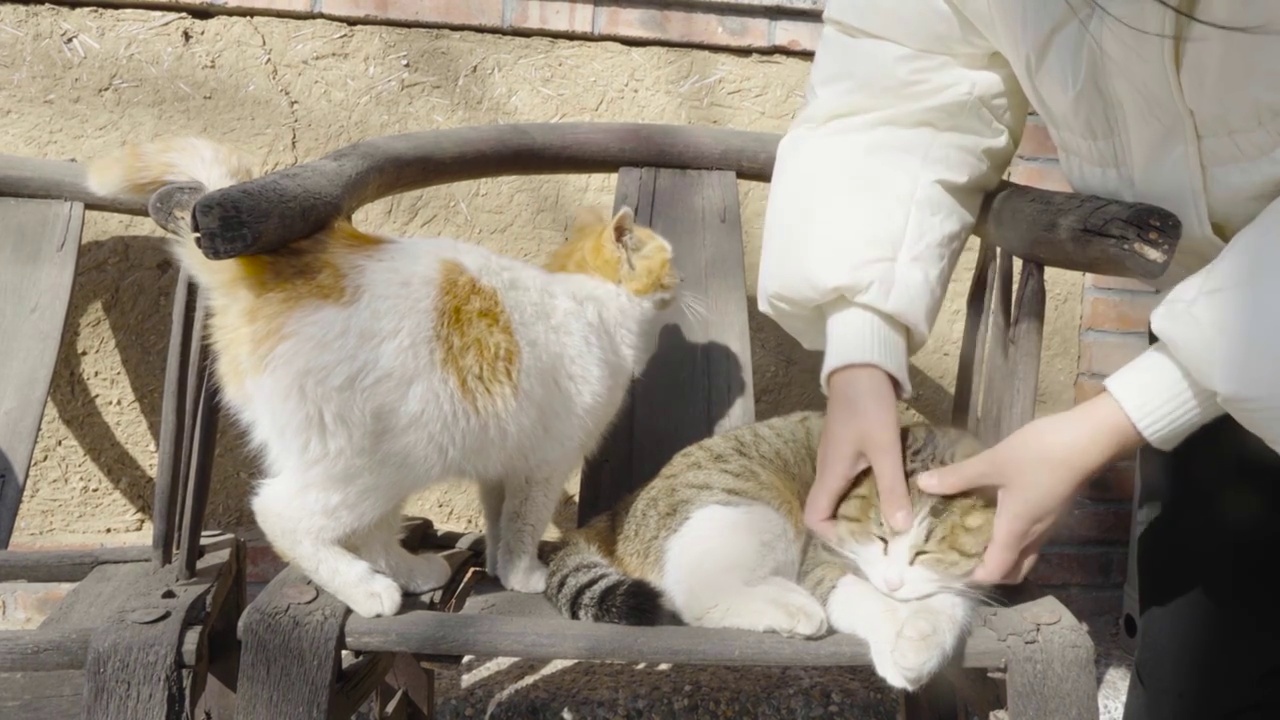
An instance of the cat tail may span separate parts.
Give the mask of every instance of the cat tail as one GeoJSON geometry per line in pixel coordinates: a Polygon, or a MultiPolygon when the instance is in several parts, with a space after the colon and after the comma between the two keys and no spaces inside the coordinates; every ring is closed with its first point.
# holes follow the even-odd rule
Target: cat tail
{"type": "Polygon", "coordinates": [[[564,616],[577,620],[625,625],[649,626],[657,624],[663,613],[663,596],[659,589],[647,581],[626,575],[613,565],[592,542],[576,534],[551,560],[547,581],[546,596],[564,616]]]}
{"type": "MultiPolygon", "coordinates": [[[[90,191],[100,195],[119,195],[146,198],[165,185],[181,182],[199,182],[212,191],[252,179],[259,174],[257,162],[239,150],[203,137],[180,136],[157,139],[140,143],[129,143],[111,152],[92,159],[86,163],[86,185],[90,191]]],[[[194,235],[176,238],[175,253],[180,261],[201,285],[217,285],[221,275],[237,273],[236,263],[208,260],[196,245],[194,235]]]]}

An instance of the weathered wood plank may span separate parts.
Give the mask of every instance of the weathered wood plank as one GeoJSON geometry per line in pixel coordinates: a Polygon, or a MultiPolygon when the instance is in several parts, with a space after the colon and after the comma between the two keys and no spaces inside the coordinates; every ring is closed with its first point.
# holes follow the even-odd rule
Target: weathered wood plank
{"type": "Polygon", "coordinates": [[[598,452],[584,466],[579,503],[579,523],[608,508],[652,477],[680,449],[711,435],[751,421],[755,417],[742,241],[736,177],[728,172],[625,168],[620,171],[615,206],[632,205],[638,222],[650,226],[673,244],[675,264],[683,278],[681,294],[692,299],[674,305],[667,312],[654,355],[631,388],[630,397],[598,452]]]}
{"type": "Polygon", "coordinates": [[[161,565],[171,562],[178,540],[180,517],[186,477],[183,464],[189,430],[184,426],[185,416],[183,405],[188,395],[186,367],[192,343],[197,303],[196,286],[185,269],[180,269],[175,286],[162,399],[158,443],[158,462],[153,501],[153,561],[161,565]]]}
{"type": "Polygon", "coordinates": [[[122,546],[83,550],[53,551],[0,551],[0,582],[23,580],[30,582],[76,582],[84,579],[97,567],[110,564],[134,563],[146,560],[150,555],[150,549],[144,546],[122,546]]]}
{"type": "Polygon", "coordinates": [[[1020,614],[1037,629],[1021,636],[1011,635],[1009,639],[1010,655],[1006,680],[1009,718],[1052,718],[1056,720],[1097,720],[1099,716],[1098,695],[1095,674],[1095,647],[1086,630],[1059,601],[1050,596],[1020,606],[1020,614]]]}
{"type": "Polygon", "coordinates": [[[340,668],[340,647],[343,621],[350,610],[330,594],[318,591],[297,568],[291,567],[280,573],[246,609],[239,622],[239,633],[242,645],[237,702],[237,720],[328,720],[336,702],[335,690],[340,668]]]}
{"type": "MultiPolygon", "coordinates": [[[[817,640],[791,639],[772,634],[669,625],[654,627],[631,627],[566,620],[541,596],[503,591],[489,578],[478,584],[460,614],[415,610],[403,611],[394,617],[371,619],[350,616],[345,627],[346,647],[359,651],[400,652],[423,655],[471,655],[489,657],[517,655],[530,660],[560,659],[713,665],[782,666],[865,666],[871,662],[864,642],[851,636],[833,635],[817,640]]],[[[960,658],[965,667],[1000,667],[1007,655],[1006,646],[990,635],[968,642],[960,658]]],[[[996,614],[1015,612],[1002,608],[996,614]]]]}
{"type": "Polygon", "coordinates": [[[120,606],[116,617],[93,632],[85,663],[84,705],[86,717],[105,720],[171,720],[189,716],[194,698],[190,674],[182,669],[181,652],[187,627],[203,621],[210,612],[213,598],[224,584],[234,582],[239,557],[237,540],[228,537],[206,547],[195,578],[183,582],[172,565],[154,569],[138,582],[114,590],[127,598],[120,606]]]}
{"type": "Polygon", "coordinates": [[[125,564],[107,564],[93,569],[86,578],[78,583],[39,626],[39,632],[61,631],[83,628],[95,628],[121,615],[121,609],[129,597],[128,589],[143,586],[153,567],[147,561],[125,564]]]}
{"type": "Polygon", "coordinates": [[[1046,300],[1044,268],[1036,263],[1022,260],[1015,304],[1012,312],[1007,363],[1010,371],[1007,403],[1002,424],[1002,436],[1007,436],[1034,419],[1043,344],[1043,329],[1046,300]]]}
{"type": "Polygon", "coordinates": [[[78,669],[46,672],[24,672],[0,673],[0,718],[19,720],[70,720],[81,717],[81,699],[84,683],[84,672],[78,669]]]}
{"type": "Polygon", "coordinates": [[[82,627],[63,631],[50,632],[38,630],[0,632],[0,673],[21,672],[43,672],[79,669],[83,667],[93,628],[82,627]]]}
{"type": "Polygon", "coordinates": [[[969,429],[976,432],[981,399],[984,360],[986,355],[986,341],[995,283],[995,246],[987,241],[981,241],[973,275],[966,301],[966,314],[959,359],[952,411],[952,422],[954,426],[969,429]]]}
{"type": "Polygon", "coordinates": [[[987,334],[985,361],[981,368],[983,375],[981,403],[975,433],[984,442],[991,446],[1004,437],[1003,424],[1010,392],[1008,381],[1011,370],[1009,366],[1009,350],[1012,297],[1012,273],[1013,257],[1005,250],[997,250],[995,263],[994,288],[987,334]]]}
{"type": "Polygon", "coordinates": [[[27,200],[0,198],[0,340],[5,348],[0,354],[0,550],[7,547],[12,534],[44,411],[67,316],[76,267],[85,207],[78,203],[49,200],[27,200]]]}

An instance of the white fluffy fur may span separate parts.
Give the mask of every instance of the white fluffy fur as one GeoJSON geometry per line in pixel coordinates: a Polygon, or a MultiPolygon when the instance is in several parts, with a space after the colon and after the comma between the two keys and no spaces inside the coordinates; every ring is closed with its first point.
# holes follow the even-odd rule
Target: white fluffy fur
{"type": "Polygon", "coordinates": [[[862,574],[851,572],[840,579],[824,606],[797,583],[804,538],[780,513],[763,505],[713,505],[698,509],[666,543],[661,589],[683,621],[696,626],[729,627],[801,637],[817,637],[828,629],[859,636],[868,642],[876,672],[893,687],[914,690],[946,664],[967,632],[976,604],[959,581],[908,564],[909,557],[900,548],[911,543],[911,532],[893,539],[887,552],[880,546],[858,548],[849,555],[862,574]],[[887,588],[901,583],[895,592],[887,588]]]}
{"type": "Polygon", "coordinates": [[[656,308],[605,282],[582,275],[555,275],[470,245],[439,238],[405,240],[376,255],[354,275],[363,291],[352,306],[316,306],[298,313],[265,371],[251,380],[243,407],[236,408],[265,452],[269,478],[261,482],[253,501],[254,514],[271,543],[317,582],[366,617],[394,614],[400,606],[400,590],[423,593],[448,579],[443,561],[433,557],[414,558],[398,548],[391,532],[405,499],[431,484],[456,477],[479,480],[489,543],[488,567],[507,588],[535,594],[544,590],[546,568],[536,557],[536,547],[554,512],[565,481],[596,445],[619,408],[630,381],[647,360],[656,308]],[[516,400],[500,413],[478,414],[463,401],[451,379],[440,373],[432,353],[433,268],[446,258],[456,260],[502,295],[521,349],[516,400]]]}
{"type": "MultiPolygon", "coordinates": [[[[626,388],[653,349],[658,309],[670,296],[638,298],[605,281],[583,275],[553,273],[472,245],[444,238],[397,239],[347,269],[354,302],[344,305],[309,303],[295,313],[262,371],[227,400],[262,452],[267,476],[258,486],[251,505],[260,526],[275,549],[362,617],[396,614],[404,592],[422,593],[445,583],[449,569],[438,556],[413,556],[398,544],[399,513],[406,498],[430,485],[457,477],[479,480],[489,542],[488,568],[510,589],[533,593],[544,590],[546,569],[535,554],[560,498],[564,482],[598,442],[622,404],[626,388]],[[499,412],[478,412],[469,407],[435,361],[432,317],[439,264],[454,260],[501,295],[520,347],[517,393],[499,412]]],[[[141,192],[144,182],[197,180],[212,190],[245,179],[223,148],[196,138],[183,150],[167,146],[149,158],[150,167],[166,170],[163,178],[130,178],[107,162],[91,166],[90,185],[97,193],[141,192]]],[[[207,260],[183,238],[175,246],[177,256],[212,297],[215,310],[234,314],[245,300],[221,297],[207,260]]]]}

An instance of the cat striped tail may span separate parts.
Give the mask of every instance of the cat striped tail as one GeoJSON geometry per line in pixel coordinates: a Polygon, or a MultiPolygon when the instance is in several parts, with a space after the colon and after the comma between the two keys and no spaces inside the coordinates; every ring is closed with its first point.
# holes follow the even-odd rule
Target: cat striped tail
{"type": "Polygon", "coordinates": [[[562,614],[572,619],[626,625],[649,626],[657,624],[663,613],[663,599],[661,591],[649,582],[626,575],[617,568],[592,544],[580,536],[573,536],[551,561],[547,581],[546,595],[562,614]]]}

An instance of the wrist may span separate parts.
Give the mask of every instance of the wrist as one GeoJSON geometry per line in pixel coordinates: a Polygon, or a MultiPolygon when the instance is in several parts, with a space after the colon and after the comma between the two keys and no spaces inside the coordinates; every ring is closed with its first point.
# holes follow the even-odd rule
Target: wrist
{"type": "Polygon", "coordinates": [[[1109,392],[1105,391],[1070,410],[1076,416],[1075,426],[1084,429],[1081,451],[1084,457],[1089,458],[1094,472],[1106,465],[1138,450],[1145,442],[1143,436],[1123,408],[1109,392]]]}

